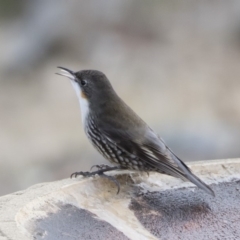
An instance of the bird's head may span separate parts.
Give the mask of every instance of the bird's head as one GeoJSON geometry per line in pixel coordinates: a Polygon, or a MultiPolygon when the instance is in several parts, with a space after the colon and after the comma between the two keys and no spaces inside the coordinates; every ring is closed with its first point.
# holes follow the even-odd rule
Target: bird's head
{"type": "Polygon", "coordinates": [[[75,72],[66,68],[62,67],[57,67],[61,69],[61,73],[56,73],[59,75],[67,77],[70,79],[73,86],[77,94],[77,96],[88,100],[89,101],[93,100],[92,99],[100,97],[108,92],[113,90],[111,85],[109,81],[106,76],[102,72],[95,70],[83,70],[75,72]]]}
{"type": "Polygon", "coordinates": [[[76,93],[79,100],[82,114],[82,117],[85,118],[87,113],[89,112],[89,108],[97,108],[101,103],[106,104],[109,100],[113,98],[113,95],[116,95],[109,81],[106,76],[102,72],[95,70],[83,70],[75,72],[64,67],[57,67],[61,69],[61,72],[56,74],[67,77],[71,80],[71,83],[76,93]]]}

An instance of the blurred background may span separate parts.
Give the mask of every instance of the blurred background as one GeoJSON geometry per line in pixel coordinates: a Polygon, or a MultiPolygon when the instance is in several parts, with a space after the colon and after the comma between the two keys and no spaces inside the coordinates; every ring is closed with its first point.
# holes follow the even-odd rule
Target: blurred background
{"type": "Polygon", "coordinates": [[[240,8],[240,0],[218,1],[185,1],[91,0],[82,1],[44,0],[39,1],[25,0],[19,1],[9,0],[0,3],[0,138],[0,195],[23,189],[37,183],[51,181],[69,177],[72,172],[89,169],[93,164],[104,162],[103,158],[93,149],[83,132],[78,101],[68,79],[55,75],[56,66],[64,66],[73,70],[90,69],[101,70],[107,75],[117,92],[150,126],[164,138],[167,143],[179,157],[186,161],[240,157],[240,8]]]}

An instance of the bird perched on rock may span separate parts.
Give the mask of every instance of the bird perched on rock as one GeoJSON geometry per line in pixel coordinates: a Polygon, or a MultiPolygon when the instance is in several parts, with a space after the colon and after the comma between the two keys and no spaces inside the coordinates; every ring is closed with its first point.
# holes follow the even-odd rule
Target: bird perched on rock
{"type": "Polygon", "coordinates": [[[83,124],[85,132],[90,141],[97,150],[109,161],[115,166],[111,167],[106,165],[97,165],[98,170],[93,172],[76,172],[71,175],[76,177],[77,175],[90,176],[97,174],[108,178],[112,180],[119,186],[115,178],[104,174],[105,172],[118,169],[126,169],[140,171],[153,171],[190,181],[203,190],[214,196],[213,190],[196,176],[191,171],[182,160],[180,160],[156,133],[128,106],[116,93],[107,77],[102,72],[94,70],[84,70],[75,72],[63,67],[59,67],[62,71],[58,74],[69,78],[79,100],[83,124]]]}

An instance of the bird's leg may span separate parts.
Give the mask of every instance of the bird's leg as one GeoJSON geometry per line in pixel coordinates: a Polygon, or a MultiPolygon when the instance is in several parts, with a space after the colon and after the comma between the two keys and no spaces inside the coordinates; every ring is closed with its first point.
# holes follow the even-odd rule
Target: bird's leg
{"type": "Polygon", "coordinates": [[[70,177],[73,178],[71,177],[76,177],[80,175],[87,177],[88,177],[96,175],[100,175],[104,173],[105,172],[115,170],[121,169],[122,168],[118,166],[110,167],[112,166],[102,165],[93,165],[91,169],[94,167],[97,167],[98,170],[97,171],[89,172],[88,171],[86,172],[80,171],[82,172],[76,172],[72,173],[70,177]]]}
{"type": "MultiPolygon", "coordinates": [[[[80,175],[86,177],[90,177],[95,175],[99,175],[100,177],[104,177],[114,182],[116,185],[118,189],[117,194],[118,194],[120,190],[120,186],[118,182],[114,177],[110,176],[109,176],[105,174],[104,173],[109,171],[121,169],[121,167],[117,166],[112,167],[105,165],[96,165],[97,169],[98,169],[97,171],[89,172],[76,172],[72,174],[71,173],[71,178],[74,177],[76,177],[80,175]]],[[[95,167],[94,165],[93,167],[95,167]]]]}
{"type": "Polygon", "coordinates": [[[112,167],[104,164],[99,164],[101,165],[93,165],[90,170],[90,171],[94,168],[98,169],[96,170],[101,170],[106,169],[106,170],[112,167]]]}

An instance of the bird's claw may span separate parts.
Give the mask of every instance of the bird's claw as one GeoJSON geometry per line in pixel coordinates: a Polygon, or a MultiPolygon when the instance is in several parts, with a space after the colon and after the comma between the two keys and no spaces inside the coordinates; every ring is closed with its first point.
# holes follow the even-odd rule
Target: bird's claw
{"type": "Polygon", "coordinates": [[[80,171],[82,172],[75,172],[71,174],[70,178],[76,177],[75,178],[78,176],[91,177],[89,176],[95,175],[90,172],[84,172],[80,171]]]}
{"type": "Polygon", "coordinates": [[[76,178],[77,176],[90,177],[96,175],[101,176],[99,177],[104,177],[115,183],[115,184],[117,187],[118,188],[117,193],[118,194],[120,190],[120,185],[117,180],[113,177],[108,175],[106,175],[103,173],[109,171],[119,169],[118,167],[112,167],[102,164],[104,165],[93,165],[91,169],[94,167],[95,167],[99,170],[92,172],[76,172],[72,173],[70,177],[72,178],[74,177],[76,178]]]}
{"type": "Polygon", "coordinates": [[[106,170],[112,167],[109,166],[104,164],[99,164],[101,165],[93,165],[90,170],[90,171],[94,168],[96,168],[98,170],[106,170]]]}

